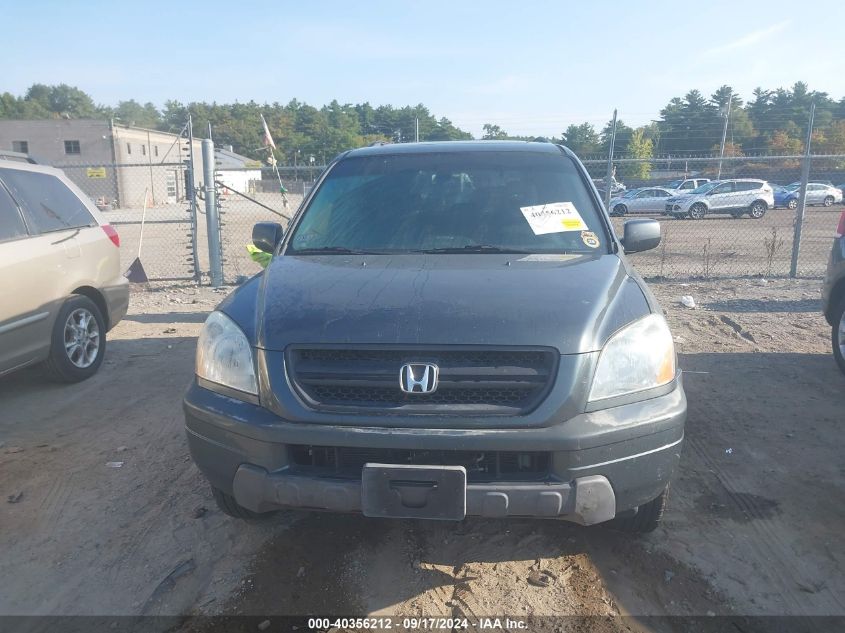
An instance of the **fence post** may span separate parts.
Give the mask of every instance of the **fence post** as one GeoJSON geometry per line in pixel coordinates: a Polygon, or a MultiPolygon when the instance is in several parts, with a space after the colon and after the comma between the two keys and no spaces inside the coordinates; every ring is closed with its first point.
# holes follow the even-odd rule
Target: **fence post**
{"type": "Polygon", "coordinates": [[[189,113],[187,122],[188,150],[188,167],[186,170],[184,186],[186,195],[188,197],[190,206],[189,210],[191,217],[191,247],[194,271],[194,279],[198,285],[201,280],[201,272],[198,248],[198,217],[197,198],[195,189],[196,173],[196,168],[194,152],[194,140],[192,128],[192,117],[189,113]]]}
{"type": "Polygon", "coordinates": [[[612,129],[607,161],[605,184],[605,194],[604,199],[605,207],[609,212],[609,203],[611,198],[612,180],[613,172],[612,172],[614,148],[616,132],[617,118],[617,110],[614,109],[612,124],[612,129]]]}
{"type": "Polygon", "coordinates": [[[214,179],[215,163],[213,141],[207,138],[202,140],[202,152],[203,172],[207,227],[211,285],[215,287],[221,287],[223,280],[223,273],[222,269],[220,228],[214,179]]]}
{"type": "Polygon", "coordinates": [[[790,277],[795,278],[797,275],[797,269],[799,256],[801,236],[806,206],[806,196],[808,185],[811,157],[810,159],[811,145],[815,108],[815,102],[811,106],[801,176],[801,182],[799,196],[798,205],[794,222],[794,232],[792,256],[790,270],[790,277]]]}

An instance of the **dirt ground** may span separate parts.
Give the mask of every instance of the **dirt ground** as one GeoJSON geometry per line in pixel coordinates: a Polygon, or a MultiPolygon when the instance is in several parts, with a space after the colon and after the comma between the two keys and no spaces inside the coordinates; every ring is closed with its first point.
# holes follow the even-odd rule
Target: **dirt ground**
{"type": "Polygon", "coordinates": [[[458,523],[373,520],[360,517],[290,512],[261,523],[238,522],[222,515],[189,457],[183,431],[180,398],[191,378],[195,340],[206,313],[227,293],[174,285],[133,293],[130,315],[111,333],[105,365],[96,377],[76,386],[45,384],[36,369],[0,380],[0,600],[0,614],[280,614],[506,615],[528,617],[558,614],[595,614],[590,630],[627,630],[633,622],[603,615],[845,615],[845,509],[845,433],[845,377],[838,372],[830,352],[829,328],[818,311],[818,281],[725,280],[685,284],[668,282],[651,285],[667,312],[677,344],[689,403],[686,444],[664,525],[652,535],[634,538],[597,527],[585,528],[557,522],[468,520],[458,523]],[[530,584],[532,570],[548,571],[549,587],[530,584]],[[695,297],[696,309],[679,304],[682,294],[695,297]]]}

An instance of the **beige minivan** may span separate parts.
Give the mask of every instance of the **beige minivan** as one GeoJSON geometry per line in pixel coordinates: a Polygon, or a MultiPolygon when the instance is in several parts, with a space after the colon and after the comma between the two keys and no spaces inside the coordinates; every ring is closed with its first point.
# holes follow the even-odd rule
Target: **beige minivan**
{"type": "Polygon", "coordinates": [[[95,374],[104,358],[107,331],[126,315],[130,287],[120,271],[119,236],[84,193],[58,169],[0,158],[0,375],[41,362],[52,377],[69,382],[81,381],[95,374]]]}

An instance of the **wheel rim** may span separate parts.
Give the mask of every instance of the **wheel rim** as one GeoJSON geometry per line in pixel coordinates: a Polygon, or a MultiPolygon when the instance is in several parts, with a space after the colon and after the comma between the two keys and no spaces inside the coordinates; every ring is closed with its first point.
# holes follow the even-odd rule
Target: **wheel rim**
{"type": "Polygon", "coordinates": [[[797,206],[797,201],[793,199],[788,202],[788,208],[791,209],[795,209],[797,206]]]}
{"type": "Polygon", "coordinates": [[[833,198],[831,197],[826,197],[824,201],[824,206],[832,206],[833,202],[833,198]]]}
{"type": "Polygon", "coordinates": [[[764,211],[762,207],[759,203],[755,203],[751,208],[751,215],[756,218],[762,217],[764,211]]]}
{"type": "Polygon", "coordinates": [[[840,353],[841,356],[845,357],[845,311],[842,312],[838,326],[838,341],[837,341],[840,353]]]}
{"type": "Polygon", "coordinates": [[[704,214],[702,208],[698,205],[694,205],[690,209],[690,216],[694,219],[700,219],[704,214]]]}
{"type": "Polygon", "coordinates": [[[90,311],[84,308],[77,308],[69,314],[64,327],[64,342],[66,355],[72,364],[77,367],[83,369],[90,367],[96,361],[100,348],[100,333],[96,318],[90,311]]]}

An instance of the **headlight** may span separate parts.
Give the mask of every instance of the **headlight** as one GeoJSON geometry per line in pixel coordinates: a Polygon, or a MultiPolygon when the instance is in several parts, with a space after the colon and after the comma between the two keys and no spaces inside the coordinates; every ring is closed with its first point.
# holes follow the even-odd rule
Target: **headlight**
{"type": "Polygon", "coordinates": [[[672,336],[665,320],[661,315],[651,314],[627,326],[613,335],[606,343],[600,355],[588,400],[593,401],[632,393],[664,385],[672,381],[675,375],[676,360],[672,336]]]}
{"type": "Polygon", "coordinates": [[[257,396],[257,386],[251,348],[247,339],[243,332],[231,319],[221,312],[213,311],[206,320],[198,340],[196,359],[196,375],[204,380],[257,396]]]}

